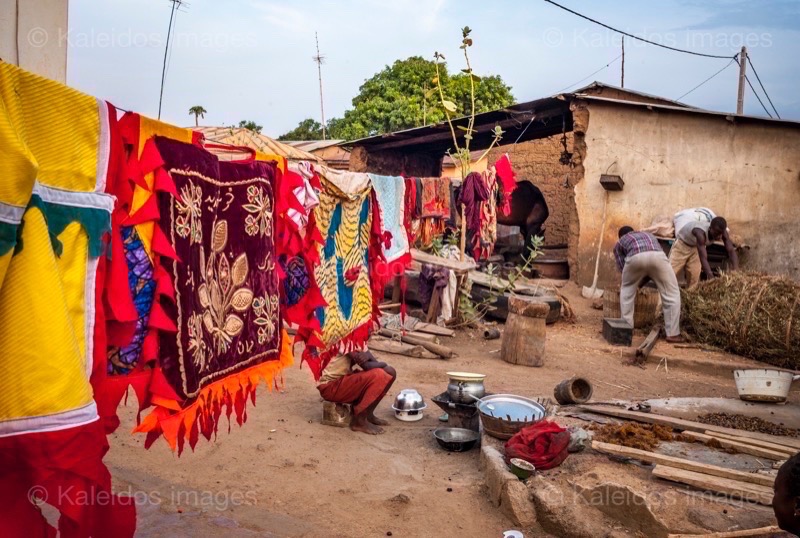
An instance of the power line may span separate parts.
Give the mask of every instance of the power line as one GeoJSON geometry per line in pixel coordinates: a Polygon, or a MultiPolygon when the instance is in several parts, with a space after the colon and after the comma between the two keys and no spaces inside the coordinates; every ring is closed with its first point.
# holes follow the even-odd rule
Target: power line
{"type": "Polygon", "coordinates": [[[708,82],[724,71],[734,63],[735,59],[734,57],[729,63],[699,84],[694,87],[679,97],[674,100],[679,101],[693,92],[708,82]]]}
{"type": "Polygon", "coordinates": [[[733,57],[731,56],[715,55],[696,52],[669,46],[642,38],[615,28],[577,12],[570,9],[557,3],[552,0],[543,0],[546,2],[586,20],[610,30],[628,37],[653,45],[670,50],[683,53],[710,58],[729,59],[733,57]]]}
{"type": "Polygon", "coordinates": [[[780,118],[780,116],[775,107],[764,86],[753,64],[749,54],[748,53],[747,58],[748,62],[754,73],[760,86],[771,106],[777,117],[780,118]]]}
{"type": "Polygon", "coordinates": [[[162,72],[158,112],[158,118],[160,121],[162,107],[164,87],[166,72],[171,33],[173,28],[173,23],[176,10],[180,7],[184,0],[169,0],[172,4],[165,49],[164,57],[162,65],[162,72]]]}
{"type": "MultiPolygon", "coordinates": [[[[745,74],[745,79],[748,85],[759,102],[767,115],[771,118],[773,118],[769,111],[766,107],[747,76],[745,74]]],[[[734,58],[737,64],[741,66],[738,58],[734,58]]]]}
{"type": "Polygon", "coordinates": [[[596,74],[602,71],[621,58],[622,54],[620,55],[596,71],[576,82],[563,88],[555,93],[560,93],[581,83],[592,77],[596,74]]]}

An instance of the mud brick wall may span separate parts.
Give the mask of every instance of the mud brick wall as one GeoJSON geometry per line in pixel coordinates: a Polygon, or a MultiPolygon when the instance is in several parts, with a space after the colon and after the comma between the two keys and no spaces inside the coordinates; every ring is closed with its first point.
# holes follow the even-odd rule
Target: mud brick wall
{"type": "MultiPolygon", "coordinates": [[[[545,224],[545,245],[567,244],[569,239],[571,217],[574,213],[574,186],[580,179],[580,168],[569,165],[562,165],[559,161],[563,147],[561,143],[561,134],[549,137],[520,143],[515,146],[502,146],[494,149],[489,153],[488,160],[492,164],[505,153],[509,154],[518,181],[526,180],[533,182],[542,192],[549,208],[549,216],[545,224]]],[[[567,151],[574,153],[572,133],[567,133],[567,151]]]]}

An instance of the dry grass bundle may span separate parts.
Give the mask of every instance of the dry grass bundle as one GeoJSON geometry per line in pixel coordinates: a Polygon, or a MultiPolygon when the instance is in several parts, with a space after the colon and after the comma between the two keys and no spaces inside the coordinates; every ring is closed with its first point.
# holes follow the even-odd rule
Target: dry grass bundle
{"type": "Polygon", "coordinates": [[[800,285],[785,277],[773,276],[756,273],[733,272],[700,284],[695,290],[682,292],[682,320],[684,325],[700,341],[749,358],[769,363],[775,366],[792,369],[800,369],[800,285]]]}
{"type": "Polygon", "coordinates": [[[631,422],[626,422],[621,424],[606,424],[601,426],[593,427],[594,433],[594,439],[603,442],[649,451],[657,447],[661,441],[672,441],[674,437],[671,429],[667,427],[656,424],[642,424],[631,422]]]}

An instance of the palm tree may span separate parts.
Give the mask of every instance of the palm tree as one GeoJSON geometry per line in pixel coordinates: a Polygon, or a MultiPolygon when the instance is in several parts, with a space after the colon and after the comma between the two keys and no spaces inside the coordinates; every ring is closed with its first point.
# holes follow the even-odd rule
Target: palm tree
{"type": "Polygon", "coordinates": [[[198,120],[199,116],[204,118],[204,114],[208,111],[201,106],[197,105],[198,106],[194,106],[189,109],[189,114],[193,114],[195,117],[196,126],[199,126],[198,120]]]}

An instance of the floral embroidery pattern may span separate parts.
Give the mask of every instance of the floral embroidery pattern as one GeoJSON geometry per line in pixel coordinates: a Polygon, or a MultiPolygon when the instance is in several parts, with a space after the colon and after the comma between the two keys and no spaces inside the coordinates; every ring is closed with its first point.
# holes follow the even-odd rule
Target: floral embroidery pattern
{"type": "Polygon", "coordinates": [[[247,288],[241,287],[247,278],[249,270],[249,266],[246,252],[239,255],[231,265],[224,253],[228,238],[228,222],[223,220],[216,223],[213,228],[211,245],[212,251],[206,263],[204,248],[200,248],[200,264],[204,267],[203,282],[198,289],[198,299],[204,310],[202,316],[203,325],[214,341],[217,353],[223,353],[228,350],[233,338],[239,335],[244,327],[244,322],[237,313],[243,313],[250,309],[253,301],[253,292],[247,288]]]}
{"type": "Polygon", "coordinates": [[[264,296],[253,299],[252,304],[253,310],[257,317],[255,318],[254,323],[259,326],[257,335],[259,345],[273,338],[276,328],[273,321],[276,317],[278,309],[279,301],[278,296],[264,296]]]}
{"type": "Polygon", "coordinates": [[[181,199],[176,199],[176,206],[179,214],[175,221],[175,229],[178,235],[182,238],[190,237],[190,243],[200,243],[202,240],[202,229],[201,225],[202,209],[202,192],[201,187],[194,185],[190,180],[180,191],[181,199]]]}
{"type": "Polygon", "coordinates": [[[245,220],[245,230],[248,235],[270,236],[272,231],[272,223],[273,219],[272,204],[270,199],[259,186],[252,185],[247,188],[247,197],[248,203],[242,206],[249,214],[245,220]]]}
{"type": "Polygon", "coordinates": [[[201,314],[195,313],[189,317],[188,321],[187,330],[189,338],[189,344],[188,348],[192,355],[195,364],[201,372],[207,369],[208,365],[206,361],[207,353],[207,347],[203,337],[203,323],[201,314]]]}

